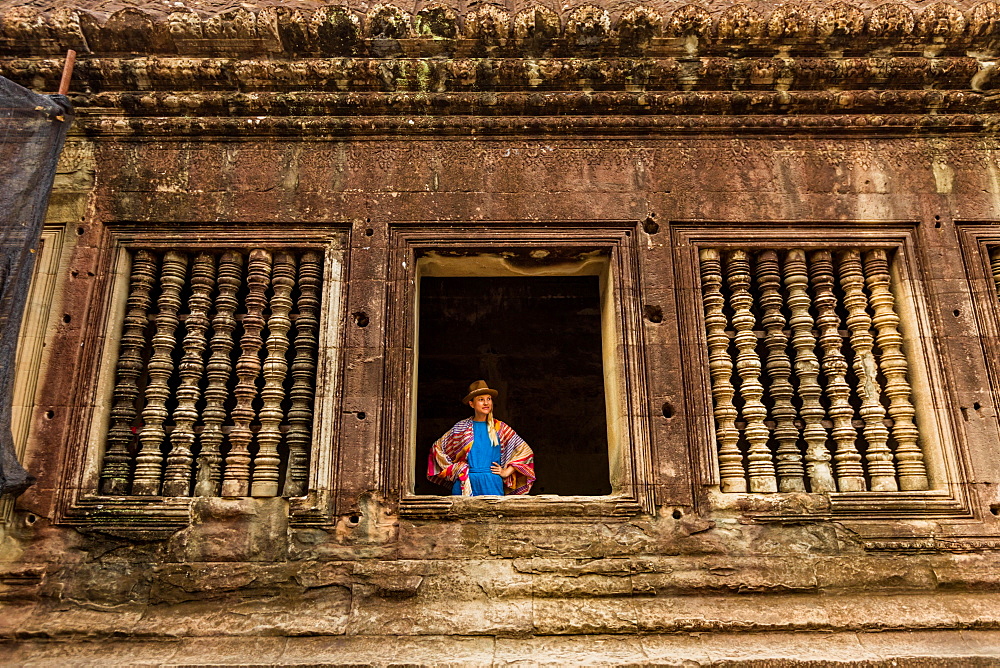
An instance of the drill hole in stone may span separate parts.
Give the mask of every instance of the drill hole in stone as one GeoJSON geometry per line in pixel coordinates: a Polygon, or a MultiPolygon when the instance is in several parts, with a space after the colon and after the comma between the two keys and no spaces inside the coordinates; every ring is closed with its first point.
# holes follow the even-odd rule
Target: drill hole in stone
{"type": "Polygon", "coordinates": [[[650,322],[656,324],[663,322],[663,313],[661,307],[650,305],[644,305],[644,314],[646,319],[650,322]]]}
{"type": "Polygon", "coordinates": [[[977,411],[979,411],[981,408],[981,404],[978,402],[974,402],[973,405],[973,409],[977,411]]]}
{"type": "Polygon", "coordinates": [[[64,314],[62,318],[63,322],[68,324],[69,323],[70,323],[72,319],[70,314],[64,314]]]}
{"type": "Polygon", "coordinates": [[[991,504],[989,508],[990,512],[995,516],[1000,516],[1000,504],[991,504]]]}
{"type": "Polygon", "coordinates": [[[35,514],[29,513],[25,518],[25,523],[29,526],[31,526],[37,522],[38,518],[35,514]]]}
{"type": "Polygon", "coordinates": [[[955,317],[959,317],[960,315],[960,311],[959,309],[955,309],[954,311],[953,309],[953,314],[955,317]]]}
{"type": "Polygon", "coordinates": [[[371,228],[367,228],[364,232],[365,236],[369,237],[373,236],[374,232],[375,231],[371,228]]]}
{"type": "Polygon", "coordinates": [[[47,410],[45,414],[45,418],[50,420],[54,418],[55,414],[53,410],[47,410]]]}
{"type": "Polygon", "coordinates": [[[358,411],[357,413],[356,411],[356,418],[359,420],[364,420],[366,417],[366,413],[362,411],[358,411]]]}
{"type": "Polygon", "coordinates": [[[356,325],[361,328],[367,327],[370,321],[366,313],[362,311],[352,313],[352,317],[356,325]]]}
{"type": "Polygon", "coordinates": [[[683,515],[680,509],[674,509],[672,512],[672,518],[676,520],[677,520],[681,519],[683,515]]]}
{"type": "Polygon", "coordinates": [[[360,516],[358,515],[352,515],[350,516],[349,516],[348,520],[350,524],[355,525],[359,524],[360,520],[360,516]]]}
{"type": "Polygon", "coordinates": [[[646,233],[650,235],[657,233],[660,229],[659,224],[655,222],[651,216],[647,216],[643,223],[643,228],[646,233]]]}
{"type": "Polygon", "coordinates": [[[85,231],[84,227],[79,227],[76,229],[76,233],[78,236],[82,236],[85,232],[85,231]]]}
{"type": "Polygon", "coordinates": [[[674,413],[674,408],[670,402],[664,402],[661,408],[661,412],[664,418],[669,419],[673,417],[674,413]]]}

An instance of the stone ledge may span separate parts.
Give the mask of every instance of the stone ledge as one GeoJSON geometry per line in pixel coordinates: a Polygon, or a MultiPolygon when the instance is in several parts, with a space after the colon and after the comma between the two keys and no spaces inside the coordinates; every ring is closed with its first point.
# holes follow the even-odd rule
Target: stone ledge
{"type": "MultiPolygon", "coordinates": [[[[995,594],[870,594],[832,595],[799,593],[765,594],[738,593],[706,595],[627,595],[608,590],[608,596],[585,598],[555,582],[562,596],[519,595],[527,578],[514,576],[481,583],[480,589],[466,579],[454,586],[422,576],[369,577],[370,584],[320,586],[304,592],[269,590],[266,583],[255,592],[230,592],[213,600],[191,600],[178,603],[104,605],[64,597],[59,603],[8,602],[0,610],[0,642],[104,642],[126,637],[139,641],[166,641],[181,637],[245,640],[261,637],[328,637],[349,638],[379,635],[418,639],[444,635],[490,637],[571,636],[597,634],[609,635],[736,633],[770,634],[789,633],[856,633],[893,632],[903,629],[923,632],[1000,631],[1000,597],[995,594]]],[[[578,584],[593,589],[593,582],[578,584]]]]}
{"type": "Polygon", "coordinates": [[[700,633],[668,635],[643,635],[531,636],[523,638],[443,636],[407,637],[372,636],[263,637],[236,639],[192,638],[146,641],[112,639],[83,642],[20,641],[0,645],[0,660],[8,665],[53,666],[124,666],[231,666],[298,665],[321,666],[392,666],[404,663],[409,666],[554,666],[577,665],[622,666],[670,665],[743,667],[848,666],[931,665],[938,667],[995,666],[1000,659],[1000,631],[897,631],[876,633],[700,633]]]}

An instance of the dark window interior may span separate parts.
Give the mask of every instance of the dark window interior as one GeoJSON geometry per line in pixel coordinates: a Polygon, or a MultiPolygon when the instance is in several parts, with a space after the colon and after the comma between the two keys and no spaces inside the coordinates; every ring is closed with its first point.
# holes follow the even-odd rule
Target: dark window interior
{"type": "Polygon", "coordinates": [[[602,356],[599,281],[598,276],[544,276],[536,277],[421,278],[415,478],[415,494],[450,494],[450,490],[426,480],[426,463],[430,445],[457,421],[470,416],[472,410],[461,402],[470,383],[481,378],[500,393],[495,402],[494,415],[511,426],[534,450],[537,480],[531,494],[602,495],[610,493],[608,453],[602,356]]]}

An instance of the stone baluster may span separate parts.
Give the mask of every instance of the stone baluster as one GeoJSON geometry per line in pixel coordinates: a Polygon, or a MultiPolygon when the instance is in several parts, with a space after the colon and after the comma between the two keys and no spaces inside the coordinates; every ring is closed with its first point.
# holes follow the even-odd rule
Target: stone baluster
{"type": "Polygon", "coordinates": [[[902,350],[903,339],[898,329],[900,321],[895,311],[895,300],[890,288],[890,277],[887,251],[883,249],[875,249],[865,252],[863,264],[876,331],[876,341],[882,353],[879,362],[882,373],[885,378],[885,393],[889,400],[888,414],[893,421],[892,434],[896,442],[895,454],[900,489],[904,491],[927,490],[929,485],[923,454],[919,445],[919,433],[914,421],[915,411],[910,399],[911,389],[907,378],[908,372],[907,360],[902,350]]]}
{"type": "Polygon", "coordinates": [[[206,333],[209,323],[208,312],[211,306],[211,295],[215,280],[215,266],[213,257],[206,253],[199,253],[192,264],[191,281],[192,292],[188,304],[189,312],[185,322],[185,335],[182,343],[184,354],[178,366],[179,385],[176,391],[177,406],[174,412],[174,429],[170,436],[171,449],[167,457],[163,488],[163,496],[186,496],[190,494],[194,459],[192,451],[195,440],[194,425],[198,418],[196,406],[201,394],[199,385],[204,369],[203,358],[206,346],[206,333]]]}
{"type": "Polygon", "coordinates": [[[813,332],[814,321],[809,311],[811,300],[808,290],[808,273],[805,250],[793,249],[787,252],[784,265],[784,281],[787,292],[787,303],[790,313],[789,324],[792,331],[792,348],[794,352],[794,367],[798,383],[798,394],[801,401],[800,414],[804,422],[803,437],[806,443],[805,461],[811,491],[819,493],[837,491],[830,462],[831,456],[826,444],[828,434],[822,422],[826,414],[820,401],[822,390],[818,382],[819,364],[815,351],[816,341],[813,332]]]}
{"type": "Polygon", "coordinates": [[[864,491],[866,486],[860,454],[856,447],[857,432],[853,425],[854,409],[850,402],[851,389],[846,379],[848,365],[841,348],[843,341],[840,335],[841,320],[836,309],[838,300],[834,292],[835,279],[832,253],[826,249],[809,253],[809,267],[821,358],[821,369],[826,381],[825,390],[829,407],[827,412],[832,424],[831,434],[835,444],[834,467],[840,492],[864,491]]]}
{"type": "Polygon", "coordinates": [[[786,321],[781,309],[784,301],[780,291],[781,281],[778,253],[772,250],[766,250],[757,254],[755,272],[760,292],[759,304],[763,312],[761,322],[765,330],[765,344],[767,355],[765,367],[770,379],[769,394],[773,401],[772,415],[775,421],[774,438],[778,445],[776,450],[778,489],[783,492],[805,492],[805,484],[802,454],[798,447],[799,431],[795,424],[797,412],[792,402],[794,389],[790,381],[792,368],[787,349],[788,337],[785,333],[786,321]]]}
{"type": "Polygon", "coordinates": [[[116,382],[113,392],[114,403],[111,412],[111,425],[107,438],[107,447],[100,476],[100,493],[107,495],[123,495],[128,493],[132,460],[129,450],[134,437],[133,427],[137,414],[135,403],[139,395],[137,381],[143,370],[142,352],[146,344],[144,332],[148,321],[148,312],[151,305],[151,293],[157,279],[157,261],[153,254],[143,250],[135,251],[132,265],[127,310],[124,320],[116,372],[116,382]]]}
{"type": "Polygon", "coordinates": [[[294,343],[295,353],[291,371],[293,382],[290,393],[291,403],[288,415],[289,428],[286,437],[289,452],[283,491],[285,496],[301,496],[306,492],[313,411],[314,388],[313,381],[317,367],[316,359],[320,298],[320,282],[322,274],[321,253],[307,250],[302,256],[299,269],[299,293],[297,304],[298,317],[295,323],[296,334],[294,343]]]}
{"type": "Polygon", "coordinates": [[[293,254],[283,251],[274,253],[271,283],[270,316],[267,322],[269,334],[266,344],[267,354],[263,367],[264,386],[261,392],[263,404],[259,413],[260,429],[257,435],[259,450],[254,460],[253,479],[251,495],[257,497],[278,496],[280,459],[278,449],[282,439],[280,428],[284,415],[281,405],[285,395],[284,383],[288,368],[285,356],[289,345],[288,332],[291,326],[290,314],[293,303],[291,296],[295,283],[296,264],[293,254]]]}
{"type": "Polygon", "coordinates": [[[727,318],[723,309],[725,301],[721,288],[723,279],[720,252],[713,248],[702,248],[699,253],[709,361],[719,454],[718,453],[721,485],[721,491],[727,493],[747,492],[747,487],[742,454],[738,447],[739,433],[735,426],[735,420],[738,414],[733,402],[735,391],[731,381],[733,365],[729,352],[729,340],[726,334],[727,318]]]}
{"type": "Polygon", "coordinates": [[[264,311],[267,304],[266,293],[269,285],[272,257],[270,251],[255,249],[249,255],[247,282],[249,290],[246,300],[246,314],[243,319],[243,335],[240,342],[242,352],[236,364],[236,373],[239,379],[235,389],[236,405],[232,412],[234,425],[230,433],[230,450],[225,459],[225,468],[222,486],[222,496],[231,497],[247,496],[250,489],[250,468],[251,458],[249,448],[254,435],[250,427],[256,416],[252,403],[257,396],[256,380],[261,371],[260,351],[263,345],[262,332],[265,324],[264,311]]]}
{"type": "Polygon", "coordinates": [[[146,405],[142,413],[143,425],[138,437],[140,448],[137,458],[133,486],[133,495],[159,495],[164,462],[161,447],[166,438],[164,423],[169,416],[165,406],[170,394],[169,381],[174,369],[172,352],[176,344],[175,332],[179,323],[178,312],[181,304],[180,297],[186,278],[188,259],[186,255],[173,251],[169,251],[164,254],[160,278],[161,292],[157,301],[158,313],[155,317],[156,329],[152,341],[153,352],[147,367],[149,378],[145,393],[146,405]]]}
{"type": "Polygon", "coordinates": [[[224,439],[222,427],[226,417],[225,402],[229,395],[227,384],[232,373],[231,352],[234,344],[233,333],[237,324],[234,315],[238,305],[237,295],[242,284],[243,256],[235,251],[226,251],[220,258],[217,275],[217,291],[212,322],[212,336],[209,344],[211,352],[206,368],[207,384],[204,391],[205,405],[202,415],[203,428],[199,441],[201,446],[197,461],[195,496],[215,496],[219,494],[222,475],[221,447],[224,439]]]}
{"type": "Polygon", "coordinates": [[[874,339],[871,333],[872,321],[867,311],[868,301],[863,289],[864,281],[860,251],[855,249],[838,252],[840,284],[844,292],[844,305],[847,311],[847,326],[850,333],[850,342],[855,355],[853,368],[858,380],[858,393],[861,399],[860,413],[864,424],[863,434],[867,443],[866,457],[871,491],[898,491],[892,454],[887,444],[889,432],[884,423],[886,413],[881,403],[880,390],[877,377],[877,365],[873,351],[874,339]]]}
{"type": "Polygon", "coordinates": [[[766,425],[767,411],[762,401],[764,389],[760,381],[761,363],[755,349],[757,340],[754,328],[756,320],[751,310],[754,300],[750,291],[751,279],[749,256],[743,249],[726,252],[727,279],[730,291],[730,304],[734,312],[733,321],[735,332],[734,342],[737,348],[736,370],[740,378],[740,394],[743,400],[743,416],[746,422],[744,433],[749,444],[747,455],[750,492],[777,492],[777,483],[772,454],[769,448],[770,431],[766,425]]]}
{"type": "Polygon", "coordinates": [[[998,299],[1000,299],[1000,246],[990,249],[990,260],[991,272],[997,293],[998,299]]]}

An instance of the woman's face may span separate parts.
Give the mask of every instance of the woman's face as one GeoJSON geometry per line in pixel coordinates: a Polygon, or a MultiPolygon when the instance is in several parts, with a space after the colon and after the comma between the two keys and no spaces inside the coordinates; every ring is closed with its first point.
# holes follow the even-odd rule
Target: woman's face
{"type": "Polygon", "coordinates": [[[469,403],[472,408],[477,419],[485,419],[493,409],[493,400],[491,396],[487,394],[483,394],[473,398],[469,403]]]}

